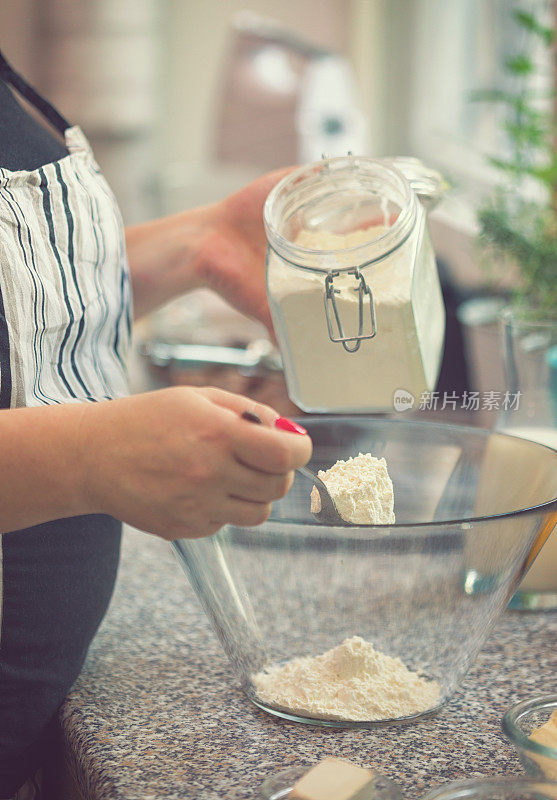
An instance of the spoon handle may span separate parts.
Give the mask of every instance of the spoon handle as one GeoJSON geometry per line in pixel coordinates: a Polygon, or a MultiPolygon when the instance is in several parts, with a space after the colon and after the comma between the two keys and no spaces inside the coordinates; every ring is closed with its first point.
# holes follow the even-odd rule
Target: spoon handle
{"type": "Polygon", "coordinates": [[[306,467],[300,467],[296,470],[301,473],[307,478],[313,481],[314,483],[318,481],[320,485],[321,484],[322,484],[321,480],[309,469],[306,467]]]}

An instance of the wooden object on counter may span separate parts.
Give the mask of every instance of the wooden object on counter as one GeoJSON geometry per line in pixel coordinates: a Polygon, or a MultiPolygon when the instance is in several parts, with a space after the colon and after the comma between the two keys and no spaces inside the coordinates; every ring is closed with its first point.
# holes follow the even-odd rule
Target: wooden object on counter
{"type": "MultiPolygon", "coordinates": [[[[533,741],[548,748],[557,749],[557,711],[554,711],[546,722],[530,734],[529,738],[533,741]]],[[[537,762],[547,779],[557,781],[557,760],[549,757],[531,753],[530,757],[537,762]]]]}
{"type": "Polygon", "coordinates": [[[368,792],[373,776],[372,771],[358,766],[351,762],[340,758],[327,757],[314,766],[296,782],[289,796],[293,800],[363,800],[369,796],[368,792]]]}
{"type": "Polygon", "coordinates": [[[529,738],[534,741],[545,746],[557,749],[557,711],[554,711],[546,722],[538,728],[533,731],[529,738]]]}

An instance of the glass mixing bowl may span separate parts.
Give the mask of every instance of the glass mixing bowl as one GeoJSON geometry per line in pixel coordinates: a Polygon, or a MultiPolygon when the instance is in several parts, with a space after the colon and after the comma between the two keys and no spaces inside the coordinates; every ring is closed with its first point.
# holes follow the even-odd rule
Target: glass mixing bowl
{"type": "Polygon", "coordinates": [[[438,700],[417,714],[435,711],[450,697],[474,660],[501,610],[506,606],[542,538],[550,532],[557,519],[557,451],[522,438],[477,429],[423,422],[326,416],[302,419],[315,445],[310,467],[315,471],[362,452],[385,458],[394,485],[396,524],[388,526],[328,527],[316,522],[310,512],[311,482],[298,473],[289,495],[274,504],[271,518],[253,529],[228,525],[211,538],[175,541],[175,549],[249,699],[266,711],[292,720],[330,726],[370,726],[379,722],[413,719],[416,715],[371,714],[369,719],[354,720],[261,699],[252,677],[269,665],[279,665],[296,657],[319,655],[358,635],[384,654],[400,658],[408,668],[439,684],[438,700]]]}
{"type": "Polygon", "coordinates": [[[515,747],[526,772],[530,775],[538,778],[557,782],[557,748],[544,745],[529,738],[533,731],[546,723],[552,713],[557,712],[557,694],[540,696],[515,704],[504,716],[502,722],[503,731],[515,747]]]}

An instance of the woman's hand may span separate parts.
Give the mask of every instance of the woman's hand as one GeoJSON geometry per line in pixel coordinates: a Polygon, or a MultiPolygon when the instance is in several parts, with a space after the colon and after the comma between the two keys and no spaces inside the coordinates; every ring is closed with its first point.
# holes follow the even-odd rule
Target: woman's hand
{"type": "Polygon", "coordinates": [[[213,225],[204,239],[198,269],[201,282],[219,294],[238,310],[263,322],[272,333],[273,328],[267,299],[265,274],[266,236],[263,223],[263,208],[267,196],[276,183],[290,172],[290,168],[275,171],[264,175],[223,200],[215,208],[213,225]]]}
{"type": "Polygon", "coordinates": [[[179,387],[84,407],[79,434],[83,504],[88,512],[107,513],[136,527],[168,539],[211,535],[226,523],[250,526],[263,522],[269,516],[272,501],[285,495],[293,482],[293,470],[307,463],[312,451],[310,436],[283,432],[272,427],[278,415],[272,409],[241,396],[211,388],[197,389],[179,387]],[[257,413],[265,425],[255,425],[240,418],[245,410],[257,413]]]}
{"type": "Polygon", "coordinates": [[[267,195],[276,183],[292,170],[288,168],[266,174],[220,202],[129,228],[125,232],[133,289],[135,313],[139,317],[171,299],[192,289],[204,286],[214,290],[240,311],[261,321],[272,331],[272,324],[266,295],[265,266],[266,240],[263,222],[263,208],[267,195]]]}

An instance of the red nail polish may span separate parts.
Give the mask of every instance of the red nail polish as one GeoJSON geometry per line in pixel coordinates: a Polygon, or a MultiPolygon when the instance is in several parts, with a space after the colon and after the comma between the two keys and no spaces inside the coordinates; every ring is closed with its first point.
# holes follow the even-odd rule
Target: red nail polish
{"type": "Polygon", "coordinates": [[[285,431],[294,433],[299,434],[308,434],[305,428],[291,420],[283,417],[280,417],[275,420],[275,427],[285,431]]]}

